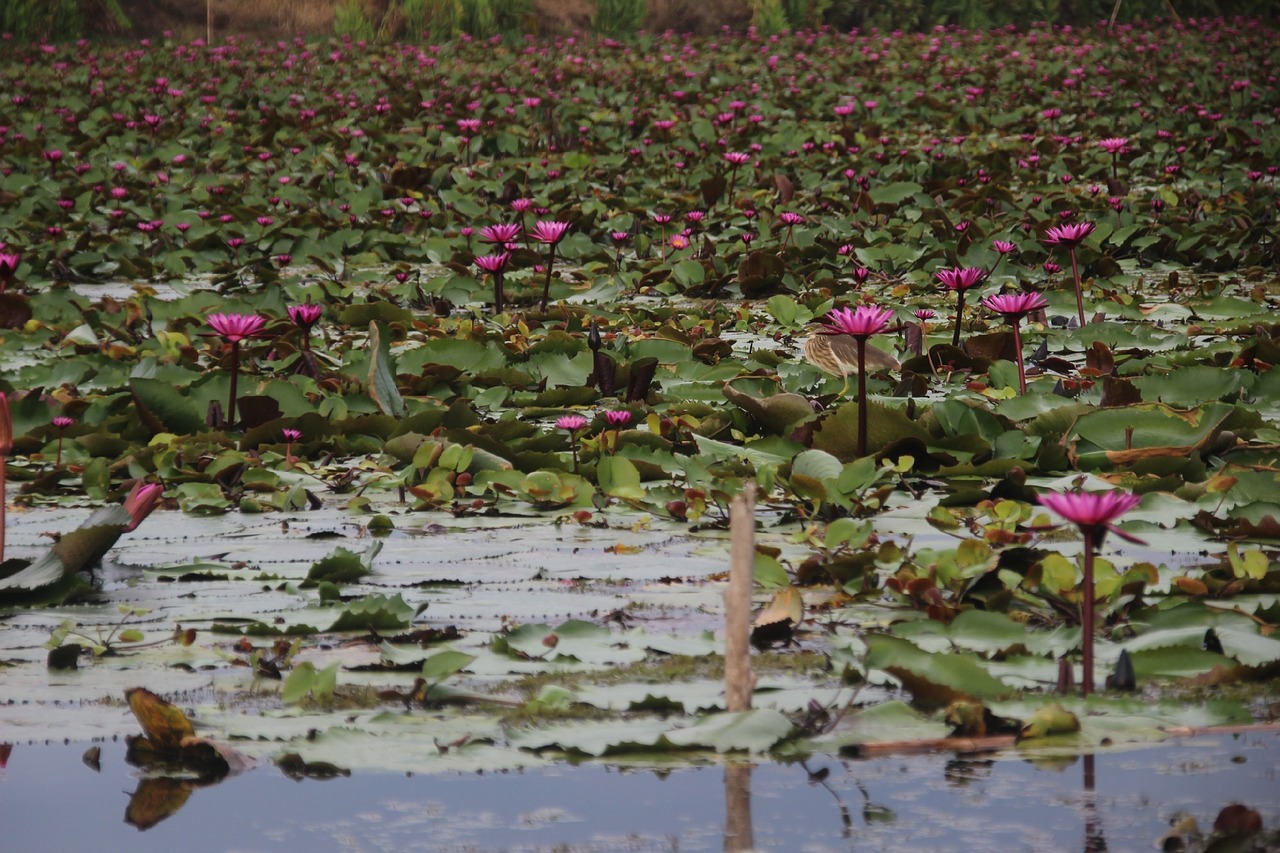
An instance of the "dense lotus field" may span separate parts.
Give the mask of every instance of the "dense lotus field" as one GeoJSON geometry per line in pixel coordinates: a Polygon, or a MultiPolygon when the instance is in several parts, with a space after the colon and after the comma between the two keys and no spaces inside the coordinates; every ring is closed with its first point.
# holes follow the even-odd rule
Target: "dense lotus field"
{"type": "Polygon", "coordinates": [[[982,733],[992,713],[1061,750],[1162,736],[1163,727],[1274,720],[1280,650],[1280,322],[1280,95],[1276,21],[1208,20],[1178,26],[742,36],[371,45],[307,40],[4,46],[0,67],[0,385],[7,407],[7,561],[0,571],[6,739],[136,733],[118,706],[134,685],[176,698],[210,734],[254,754],[382,768],[510,767],[565,753],[612,756],[679,749],[832,751],[865,741],[982,733]],[[757,482],[757,711],[720,715],[721,594],[729,503],[748,480],[757,482]],[[1097,637],[1093,673],[1080,670],[1086,635],[1097,637]]]}

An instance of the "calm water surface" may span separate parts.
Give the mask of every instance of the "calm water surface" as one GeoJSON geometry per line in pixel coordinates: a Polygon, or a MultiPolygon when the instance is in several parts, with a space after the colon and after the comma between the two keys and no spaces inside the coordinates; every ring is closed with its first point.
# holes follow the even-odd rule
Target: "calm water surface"
{"type": "Polygon", "coordinates": [[[123,760],[123,743],[102,743],[100,773],[81,763],[87,744],[14,746],[0,775],[0,849],[13,853],[32,851],[474,851],[733,850],[922,850],[1153,851],[1174,820],[1190,815],[1207,835],[1222,807],[1237,802],[1258,810],[1272,842],[1280,838],[1280,733],[1253,733],[1172,740],[1156,747],[1034,763],[1012,754],[989,756],[921,755],[860,760],[818,755],[801,765],[766,762],[634,768],[595,764],[492,774],[422,775],[361,774],[324,781],[293,781],[268,764],[211,786],[177,794],[181,807],[143,832],[124,821],[141,779],[123,760]]]}

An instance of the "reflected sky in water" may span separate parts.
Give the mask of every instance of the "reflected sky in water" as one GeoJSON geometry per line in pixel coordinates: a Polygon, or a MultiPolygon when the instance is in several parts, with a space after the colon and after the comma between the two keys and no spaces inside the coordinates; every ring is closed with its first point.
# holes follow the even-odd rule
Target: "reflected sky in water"
{"type": "Polygon", "coordinates": [[[1031,763],[1016,756],[915,755],[858,760],[816,756],[803,765],[762,762],[736,772],[716,763],[657,770],[593,764],[491,774],[417,776],[365,774],[325,781],[293,781],[269,765],[192,792],[176,811],[143,833],[123,822],[139,779],[124,761],[123,743],[103,743],[100,774],[80,762],[87,745],[14,746],[0,778],[0,846],[7,851],[119,850],[169,851],[640,850],[713,850],[754,848],[799,851],[848,850],[1152,850],[1177,817],[1190,814],[1207,834],[1222,806],[1238,801],[1259,811],[1267,832],[1280,827],[1280,735],[1275,732],[1171,740],[1160,746],[1095,756],[1091,781],[1083,757],[1031,763]]]}

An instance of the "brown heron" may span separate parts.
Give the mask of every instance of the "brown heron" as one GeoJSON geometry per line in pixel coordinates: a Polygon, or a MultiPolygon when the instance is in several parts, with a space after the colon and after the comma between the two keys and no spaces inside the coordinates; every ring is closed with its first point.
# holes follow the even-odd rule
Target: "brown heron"
{"type": "MultiPolygon", "coordinates": [[[[803,341],[803,355],[808,362],[833,375],[840,375],[845,382],[839,396],[844,396],[849,391],[849,374],[858,372],[858,352],[857,339],[854,335],[818,333],[803,341]]],[[[899,362],[891,355],[868,343],[864,346],[867,371],[895,370],[899,368],[899,362]]]]}

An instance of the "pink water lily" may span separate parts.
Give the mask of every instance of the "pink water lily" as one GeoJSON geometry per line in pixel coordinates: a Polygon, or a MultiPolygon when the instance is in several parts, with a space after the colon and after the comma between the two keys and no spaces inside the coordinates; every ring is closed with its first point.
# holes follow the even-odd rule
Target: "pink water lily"
{"type": "Polygon", "coordinates": [[[953,335],[953,346],[959,347],[965,296],[965,292],[981,283],[987,278],[987,273],[980,268],[972,267],[955,267],[942,269],[935,273],[935,278],[948,289],[956,293],[956,317],[953,335]]]}
{"type": "Polygon", "coordinates": [[[1028,315],[1047,307],[1047,301],[1040,293],[1012,293],[987,296],[981,303],[990,310],[1003,315],[1011,325],[1019,379],[1020,392],[1026,394],[1026,378],[1020,331],[1020,322],[1028,315]]]}
{"type": "Polygon", "coordinates": [[[1141,499],[1139,495],[1113,490],[1101,492],[1077,492],[1044,494],[1037,497],[1040,503],[1077,526],[1084,536],[1084,559],[1080,621],[1083,629],[1082,652],[1083,664],[1082,693],[1086,698],[1094,689],[1094,644],[1095,622],[1094,555],[1096,549],[1100,548],[1107,532],[1113,532],[1130,542],[1139,543],[1143,541],[1118,529],[1114,523],[1118,518],[1137,506],[1141,499]]]}
{"type": "Polygon", "coordinates": [[[509,252],[504,251],[496,254],[479,256],[474,259],[476,266],[482,270],[488,272],[493,276],[494,284],[494,314],[500,314],[504,309],[504,290],[503,285],[504,273],[511,256],[509,252]]]}
{"type": "Polygon", "coordinates": [[[545,312],[547,307],[556,247],[565,237],[570,226],[568,222],[549,220],[538,220],[529,234],[533,239],[548,246],[548,254],[543,292],[539,305],[539,310],[545,312]]]}
{"type": "Polygon", "coordinates": [[[288,306],[287,312],[291,320],[296,326],[305,331],[309,331],[321,317],[324,309],[319,304],[307,302],[288,306]]]}
{"type": "Polygon", "coordinates": [[[514,245],[519,240],[522,230],[521,225],[514,223],[501,223],[480,228],[480,242],[498,245],[508,249],[510,244],[514,245]]]}
{"type": "Polygon", "coordinates": [[[578,414],[567,414],[559,417],[555,423],[557,428],[569,432],[569,436],[574,474],[578,473],[579,468],[577,432],[588,427],[589,421],[585,416],[578,414]]]}
{"type": "Polygon", "coordinates": [[[236,421],[237,386],[239,367],[239,347],[241,341],[257,334],[265,324],[265,319],[258,315],[236,314],[211,314],[207,321],[211,328],[231,344],[231,371],[227,417],[227,426],[234,428],[236,421]]]}
{"type": "Polygon", "coordinates": [[[1048,229],[1044,241],[1046,245],[1066,247],[1071,263],[1077,304],[1079,324],[1082,328],[1085,322],[1082,289],[1076,253],[1078,245],[1096,229],[1095,223],[1089,221],[1052,226],[1048,229]]]}
{"type": "Polygon", "coordinates": [[[258,333],[266,323],[265,319],[258,315],[233,313],[225,314],[217,313],[209,315],[207,322],[210,327],[229,342],[235,344],[258,333]]]}
{"type": "MultiPolygon", "coordinates": [[[[862,305],[855,309],[845,308],[829,312],[819,333],[825,335],[847,335],[855,339],[858,367],[858,427],[857,452],[859,456],[866,456],[867,436],[866,345],[869,337],[884,330],[893,316],[892,310],[872,305],[862,305]]],[[[848,388],[848,378],[846,373],[844,391],[848,388]]],[[[806,345],[807,355],[810,348],[806,345]]]]}
{"type": "Polygon", "coordinates": [[[864,339],[879,333],[885,329],[893,315],[892,310],[872,305],[866,305],[855,308],[834,309],[825,317],[825,324],[819,333],[828,334],[845,334],[864,339]]]}
{"type": "Polygon", "coordinates": [[[125,527],[125,532],[132,532],[156,507],[164,491],[164,486],[159,484],[148,484],[138,481],[125,499],[123,506],[130,515],[130,523],[125,527]]]}
{"type": "Polygon", "coordinates": [[[4,292],[14,277],[21,260],[21,254],[0,251],[0,292],[4,292]]]}

